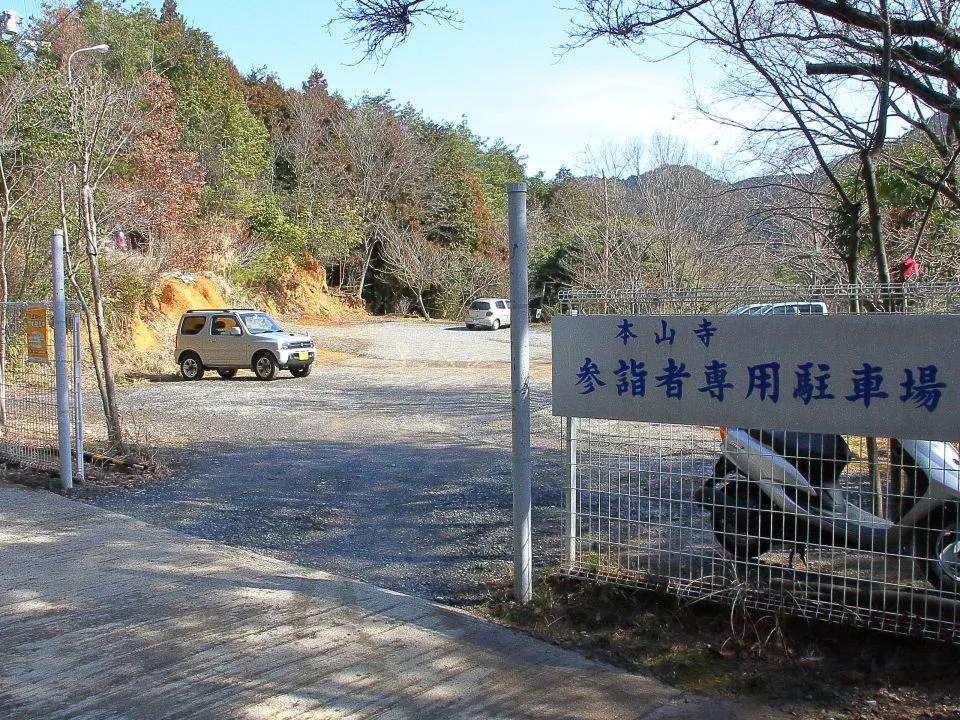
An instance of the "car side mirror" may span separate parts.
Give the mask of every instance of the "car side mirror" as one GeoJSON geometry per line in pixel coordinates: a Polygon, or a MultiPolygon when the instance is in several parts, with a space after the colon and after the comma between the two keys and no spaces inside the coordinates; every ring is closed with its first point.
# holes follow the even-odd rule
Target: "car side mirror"
{"type": "Polygon", "coordinates": [[[231,328],[230,329],[229,334],[236,336],[241,336],[242,332],[240,327],[235,326],[231,328]]]}

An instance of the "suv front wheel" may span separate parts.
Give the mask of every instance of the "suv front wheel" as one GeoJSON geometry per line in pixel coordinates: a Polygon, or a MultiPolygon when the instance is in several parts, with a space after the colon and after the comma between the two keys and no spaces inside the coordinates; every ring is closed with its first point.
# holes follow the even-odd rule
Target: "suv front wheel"
{"type": "Polygon", "coordinates": [[[191,352],[183,355],[180,362],[180,371],[183,378],[187,380],[201,380],[204,374],[204,369],[199,356],[191,352]]]}
{"type": "Polygon", "coordinates": [[[276,377],[278,370],[278,365],[273,355],[268,352],[261,352],[254,356],[253,363],[253,370],[256,376],[261,380],[267,381],[272,380],[276,377]]]}

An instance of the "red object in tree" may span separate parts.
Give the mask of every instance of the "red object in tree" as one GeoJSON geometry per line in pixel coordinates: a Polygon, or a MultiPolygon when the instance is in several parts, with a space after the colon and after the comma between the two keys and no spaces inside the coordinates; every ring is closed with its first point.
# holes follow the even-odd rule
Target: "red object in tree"
{"type": "Polygon", "coordinates": [[[920,267],[916,260],[911,257],[906,257],[902,264],[901,273],[901,281],[905,282],[913,280],[918,280],[920,276],[920,267]]]}

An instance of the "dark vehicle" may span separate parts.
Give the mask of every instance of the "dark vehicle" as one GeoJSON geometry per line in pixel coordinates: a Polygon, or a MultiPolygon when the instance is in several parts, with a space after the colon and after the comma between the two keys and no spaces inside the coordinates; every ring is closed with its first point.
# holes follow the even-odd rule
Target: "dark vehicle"
{"type": "Polygon", "coordinates": [[[899,555],[906,549],[916,560],[933,586],[952,593],[960,592],[960,455],[954,445],[944,441],[894,440],[891,462],[902,468],[906,479],[897,522],[873,514],[853,503],[840,483],[840,475],[853,456],[842,436],[788,431],[721,429],[722,448],[713,473],[694,497],[710,512],[716,540],[739,562],[751,561],[778,545],[802,556],[807,544],[853,548],[899,555]]]}

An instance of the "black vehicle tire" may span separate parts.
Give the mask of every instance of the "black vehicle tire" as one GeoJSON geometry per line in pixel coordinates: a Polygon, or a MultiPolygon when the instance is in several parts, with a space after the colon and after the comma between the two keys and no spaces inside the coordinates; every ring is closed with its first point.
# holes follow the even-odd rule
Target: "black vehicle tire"
{"type": "Polygon", "coordinates": [[[236,376],[238,370],[230,368],[232,369],[218,369],[217,372],[220,377],[224,379],[231,379],[236,376]]]}
{"type": "Polygon", "coordinates": [[[491,328],[493,331],[497,331],[500,327],[500,323],[499,319],[494,319],[491,328]]]}
{"type": "Polygon", "coordinates": [[[252,366],[254,372],[258,379],[265,381],[269,381],[275,379],[279,368],[276,360],[272,354],[268,352],[260,352],[254,356],[252,366]]]}
{"type": "Polygon", "coordinates": [[[765,528],[769,531],[771,525],[769,521],[770,509],[759,489],[751,483],[731,481],[724,487],[725,505],[711,507],[712,526],[718,543],[739,563],[754,561],[761,555],[768,551],[772,545],[772,539],[763,536],[765,528]],[[744,509],[747,514],[746,527],[741,527],[743,516],[744,509]]]}
{"type": "Polygon", "coordinates": [[[960,508],[954,507],[943,511],[942,522],[932,523],[930,528],[919,534],[915,546],[916,552],[927,578],[934,587],[942,591],[953,594],[960,594],[960,508]]]}
{"type": "Polygon", "coordinates": [[[184,380],[201,380],[204,374],[204,369],[200,357],[192,352],[188,352],[181,357],[180,364],[180,373],[184,380]]]}
{"type": "Polygon", "coordinates": [[[305,366],[299,366],[291,367],[290,370],[291,375],[296,378],[304,378],[310,375],[312,365],[307,365],[305,366]]]}

